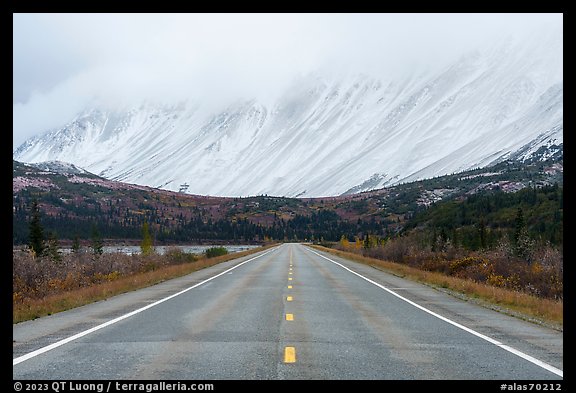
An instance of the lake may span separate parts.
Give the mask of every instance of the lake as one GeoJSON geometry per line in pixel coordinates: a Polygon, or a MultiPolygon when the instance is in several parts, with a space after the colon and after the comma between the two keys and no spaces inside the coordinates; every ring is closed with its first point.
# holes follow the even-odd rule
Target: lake
{"type": "MultiPolygon", "coordinates": [[[[229,253],[239,252],[259,247],[261,245],[177,245],[175,246],[155,246],[154,248],[157,254],[163,255],[169,248],[178,248],[187,253],[202,254],[208,249],[214,247],[223,247],[227,249],[229,253]]],[[[116,246],[103,246],[102,248],[104,253],[123,253],[128,255],[137,254],[141,252],[140,246],[131,246],[120,245],[116,246]]],[[[61,252],[66,253],[71,253],[70,247],[65,249],[60,249],[61,252]]],[[[91,252],[91,248],[83,247],[82,250],[87,252],[91,252]]]]}

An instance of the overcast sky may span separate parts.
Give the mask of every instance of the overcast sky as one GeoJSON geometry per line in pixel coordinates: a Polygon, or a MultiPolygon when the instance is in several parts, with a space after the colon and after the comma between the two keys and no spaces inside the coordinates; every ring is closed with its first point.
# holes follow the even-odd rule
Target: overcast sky
{"type": "Polygon", "coordinates": [[[362,72],[389,79],[405,70],[439,68],[483,42],[511,34],[519,35],[549,25],[562,26],[562,14],[13,14],[13,149],[34,134],[63,125],[87,105],[95,104],[112,106],[149,99],[165,102],[194,97],[210,97],[215,100],[236,97],[268,99],[298,76],[320,69],[338,72],[362,72]]]}

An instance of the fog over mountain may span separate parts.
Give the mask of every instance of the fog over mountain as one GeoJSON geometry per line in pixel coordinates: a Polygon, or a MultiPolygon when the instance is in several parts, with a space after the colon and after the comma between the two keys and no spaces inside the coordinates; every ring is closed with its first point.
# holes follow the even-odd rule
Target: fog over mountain
{"type": "MultiPolygon", "coordinates": [[[[563,41],[561,25],[496,40],[471,40],[474,44],[442,55],[442,61],[433,61],[433,54],[419,47],[432,58],[429,68],[423,61],[395,63],[392,55],[384,72],[376,67],[387,59],[386,53],[375,53],[365,68],[359,67],[352,58],[347,67],[328,67],[324,62],[296,63],[301,72],[289,76],[288,67],[258,78],[253,71],[239,74],[247,77],[239,83],[228,70],[232,66],[225,55],[213,75],[201,82],[180,73],[181,68],[175,65],[174,74],[164,80],[176,93],[154,97],[136,92],[148,87],[139,85],[140,75],[136,75],[121,87],[135,86],[135,92],[112,100],[95,95],[71,105],[75,114],[61,124],[46,117],[45,128],[14,149],[13,158],[24,162],[63,161],[110,179],[179,191],[186,183],[188,193],[222,196],[242,196],[264,194],[283,196],[327,196],[362,191],[487,165],[509,158],[527,157],[542,146],[560,146],[563,142],[563,41]],[[183,86],[177,88],[179,75],[183,86]]],[[[55,97],[74,95],[70,80],[44,94],[27,99],[14,96],[15,128],[41,121],[24,122],[34,108],[55,97]]],[[[102,65],[98,72],[77,76],[85,82],[96,75],[107,76],[108,65],[102,65]]],[[[323,45],[328,58],[336,59],[333,46],[323,45]]],[[[403,53],[385,45],[391,55],[403,53]]],[[[239,53],[230,53],[231,60],[243,58],[239,53]]],[[[250,67],[250,62],[241,60],[238,67],[250,67]]],[[[362,58],[362,50],[348,53],[362,58]]],[[[269,59],[261,58],[266,66],[273,66],[269,59]]],[[[285,44],[292,44],[284,35],[285,44]]]]}

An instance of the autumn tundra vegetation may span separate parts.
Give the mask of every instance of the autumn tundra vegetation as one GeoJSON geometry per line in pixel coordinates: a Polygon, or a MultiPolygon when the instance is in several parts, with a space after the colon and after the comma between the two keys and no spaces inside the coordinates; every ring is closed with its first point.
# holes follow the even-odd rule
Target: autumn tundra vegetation
{"type": "Polygon", "coordinates": [[[202,269],[219,263],[265,249],[260,247],[251,250],[228,254],[226,248],[216,247],[201,254],[186,253],[177,247],[170,247],[161,255],[154,252],[127,254],[119,252],[109,253],[100,253],[97,248],[90,247],[69,253],[56,255],[48,253],[41,255],[35,255],[32,249],[13,250],[13,323],[54,313],[96,301],[105,299],[111,296],[152,285],[202,269]]]}

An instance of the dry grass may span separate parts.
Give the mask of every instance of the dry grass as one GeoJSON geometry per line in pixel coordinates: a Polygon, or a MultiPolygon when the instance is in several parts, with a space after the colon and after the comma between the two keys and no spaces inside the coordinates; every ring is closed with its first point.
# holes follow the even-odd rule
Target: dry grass
{"type": "Polygon", "coordinates": [[[350,252],[341,251],[320,246],[312,246],[316,249],[380,269],[398,276],[403,277],[438,288],[444,288],[461,294],[482,304],[519,317],[548,325],[557,329],[561,330],[563,326],[563,302],[547,299],[543,299],[529,294],[479,283],[470,280],[449,276],[436,272],[425,271],[397,263],[367,257],[350,252]]]}
{"type": "Polygon", "coordinates": [[[274,246],[274,244],[259,248],[220,256],[212,258],[204,258],[194,262],[160,267],[154,270],[123,276],[112,281],[99,283],[68,291],[48,295],[41,298],[26,298],[13,302],[13,323],[34,319],[106,299],[119,294],[143,288],[160,283],[167,280],[183,276],[202,269],[227,261],[252,254],[274,246]]]}

